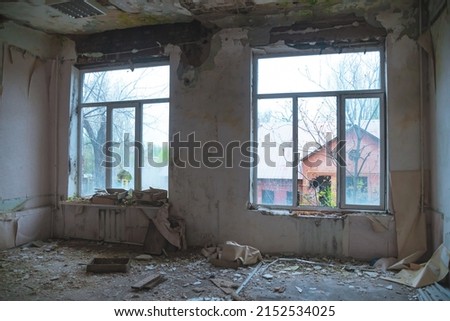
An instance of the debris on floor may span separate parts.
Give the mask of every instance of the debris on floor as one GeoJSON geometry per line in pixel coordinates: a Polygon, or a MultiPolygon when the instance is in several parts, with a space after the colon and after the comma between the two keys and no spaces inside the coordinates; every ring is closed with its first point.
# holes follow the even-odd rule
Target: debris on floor
{"type": "Polygon", "coordinates": [[[235,283],[224,279],[218,278],[213,278],[209,280],[226,294],[230,294],[236,289],[240,286],[239,285],[235,283]]]}
{"type": "Polygon", "coordinates": [[[153,259],[154,258],[150,255],[146,254],[143,254],[139,255],[134,258],[135,260],[144,261],[149,261],[153,259]]]}
{"type": "Polygon", "coordinates": [[[438,283],[434,283],[430,285],[422,288],[418,290],[419,296],[419,300],[422,301],[450,301],[450,289],[444,287],[438,283]]]}
{"type": "Polygon", "coordinates": [[[92,197],[86,199],[80,198],[74,199],[75,202],[88,202],[93,204],[116,205],[128,205],[151,206],[159,207],[166,203],[167,203],[167,190],[151,188],[139,191],[131,189],[128,190],[120,188],[116,188],[98,189],[92,197]]]}
{"type": "Polygon", "coordinates": [[[159,300],[171,301],[176,300],[224,301],[237,300],[295,300],[418,300],[417,290],[403,285],[382,280],[381,276],[395,274],[374,269],[364,262],[323,258],[323,259],[265,257],[265,261],[251,266],[240,266],[236,269],[217,267],[211,264],[200,254],[201,248],[191,248],[185,251],[167,252],[168,256],[154,256],[149,260],[139,260],[135,258],[142,254],[142,246],[78,240],[46,240],[41,247],[34,247],[30,244],[22,247],[0,251],[0,300],[102,300],[140,300],[144,301],[159,300]],[[130,258],[128,273],[86,273],[86,269],[93,257],[109,259],[114,258],[130,258]],[[378,273],[379,278],[363,272],[370,271],[378,273]],[[271,274],[271,279],[263,278],[267,274],[271,274]],[[46,252],[49,247],[52,251],[46,252]]]}
{"type": "Polygon", "coordinates": [[[386,272],[389,268],[391,266],[398,261],[397,258],[393,257],[388,257],[390,258],[381,258],[375,261],[373,265],[374,267],[375,268],[380,269],[384,272],[386,272]]]}

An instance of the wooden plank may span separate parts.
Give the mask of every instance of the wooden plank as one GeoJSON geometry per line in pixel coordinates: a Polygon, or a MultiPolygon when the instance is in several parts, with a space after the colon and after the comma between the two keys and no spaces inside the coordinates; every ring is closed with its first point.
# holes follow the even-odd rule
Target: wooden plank
{"type": "Polygon", "coordinates": [[[153,274],[137,282],[133,285],[131,287],[136,290],[149,289],[156,287],[159,284],[165,281],[167,279],[162,276],[163,275],[157,274],[153,274]]]}
{"type": "Polygon", "coordinates": [[[128,272],[130,259],[128,258],[94,258],[87,266],[86,271],[89,272],[100,273],[123,272],[128,272]]]}
{"type": "Polygon", "coordinates": [[[224,279],[216,278],[212,278],[214,279],[210,279],[210,281],[224,292],[224,293],[229,295],[230,294],[235,291],[232,289],[236,289],[240,286],[239,285],[230,281],[224,279]]]}

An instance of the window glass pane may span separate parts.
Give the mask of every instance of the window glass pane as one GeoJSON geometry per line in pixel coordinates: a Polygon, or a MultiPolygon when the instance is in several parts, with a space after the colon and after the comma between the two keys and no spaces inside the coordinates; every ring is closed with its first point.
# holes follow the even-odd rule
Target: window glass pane
{"type": "Polygon", "coordinates": [[[158,66],[142,68],[135,68],[133,71],[129,69],[114,70],[108,71],[90,72],[84,73],[83,89],[82,96],[82,103],[134,100],[142,99],[165,98],[169,98],[169,65],[165,66],[158,66]]]}
{"type": "MultiPolygon", "coordinates": [[[[114,188],[135,189],[134,183],[135,181],[134,175],[136,146],[135,137],[135,108],[114,108],[112,112],[112,140],[115,145],[112,150],[119,155],[121,161],[112,168],[112,187],[114,188]]],[[[116,159],[120,159],[117,156],[116,159]]]]}
{"type": "Polygon", "coordinates": [[[257,203],[262,204],[285,205],[292,205],[292,165],[293,161],[292,134],[292,99],[267,99],[258,101],[258,151],[259,161],[257,169],[257,203]]]}
{"type": "Polygon", "coordinates": [[[345,162],[346,166],[345,193],[345,203],[351,205],[380,205],[380,188],[381,184],[380,177],[380,99],[378,98],[345,99],[345,114],[346,118],[345,123],[346,128],[345,137],[345,162]]]}
{"type": "Polygon", "coordinates": [[[337,116],[336,97],[321,97],[317,98],[298,98],[298,148],[300,155],[298,182],[299,200],[299,205],[312,206],[337,207],[337,161],[336,157],[337,135],[337,116]]]}
{"type": "Polygon", "coordinates": [[[105,156],[103,152],[103,147],[106,141],[106,107],[94,107],[92,108],[83,108],[81,112],[82,122],[81,153],[81,195],[89,195],[94,194],[96,188],[103,189],[105,188],[105,174],[106,172],[104,164],[102,164],[105,160],[105,156]]]}
{"type": "Polygon", "coordinates": [[[258,59],[258,94],[279,93],[310,92],[349,90],[379,89],[381,85],[380,78],[380,52],[376,51],[363,53],[363,52],[301,56],[258,59]]]}
{"type": "Polygon", "coordinates": [[[168,143],[169,135],[168,131],[169,127],[169,103],[162,103],[160,104],[147,104],[143,106],[143,141],[144,147],[142,175],[142,189],[155,188],[168,189],[168,168],[169,148],[168,143]]]}

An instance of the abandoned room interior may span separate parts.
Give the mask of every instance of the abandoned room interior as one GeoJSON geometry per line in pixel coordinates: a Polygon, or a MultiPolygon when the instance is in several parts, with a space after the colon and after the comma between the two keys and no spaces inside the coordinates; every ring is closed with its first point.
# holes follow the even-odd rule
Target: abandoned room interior
{"type": "Polygon", "coordinates": [[[69,300],[299,300],[449,300],[450,193],[450,0],[282,0],[22,0],[0,1],[0,300],[69,300]]]}

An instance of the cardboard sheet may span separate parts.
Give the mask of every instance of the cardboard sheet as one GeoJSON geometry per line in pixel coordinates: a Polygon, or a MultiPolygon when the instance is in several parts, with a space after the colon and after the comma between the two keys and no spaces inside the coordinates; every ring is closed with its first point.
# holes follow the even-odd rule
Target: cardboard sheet
{"type": "Polygon", "coordinates": [[[450,256],[450,251],[442,244],[435,252],[428,262],[419,265],[413,263],[409,264],[409,268],[401,270],[395,277],[381,277],[383,279],[398,283],[404,284],[416,288],[426,286],[442,280],[449,272],[448,268],[450,256]]]}
{"type": "Polygon", "coordinates": [[[187,247],[185,236],[185,225],[184,220],[174,217],[169,217],[169,203],[166,203],[158,209],[155,215],[144,209],[141,209],[147,217],[152,220],[155,225],[157,229],[164,237],[167,241],[179,249],[186,249],[187,247]],[[174,227],[171,223],[171,221],[176,221],[179,225],[174,227]]]}

